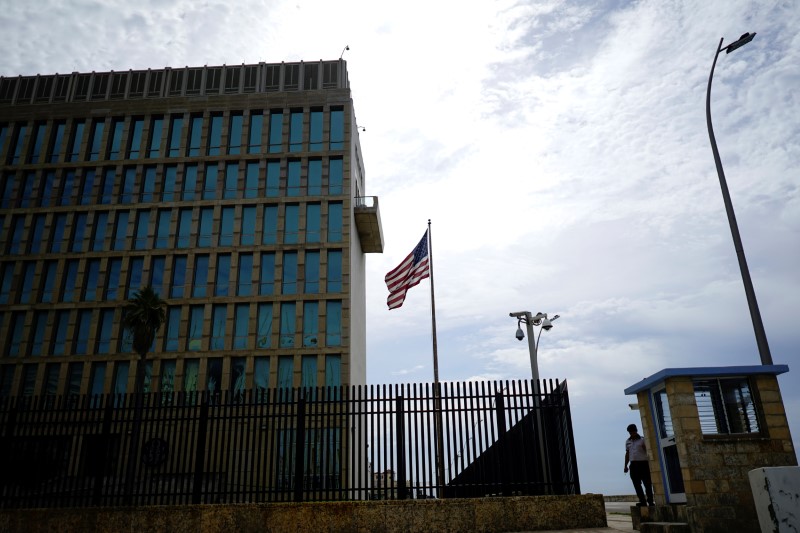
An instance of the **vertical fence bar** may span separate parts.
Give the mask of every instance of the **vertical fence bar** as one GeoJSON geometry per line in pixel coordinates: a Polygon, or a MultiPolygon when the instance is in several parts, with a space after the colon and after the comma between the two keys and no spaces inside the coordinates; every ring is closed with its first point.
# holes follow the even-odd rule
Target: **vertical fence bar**
{"type": "Polygon", "coordinates": [[[502,391],[495,393],[496,417],[498,429],[499,463],[500,481],[502,486],[503,496],[511,496],[511,490],[509,482],[509,474],[507,466],[508,465],[506,449],[508,448],[506,440],[506,429],[505,408],[504,397],[502,391]]]}
{"type": "Polygon", "coordinates": [[[195,450],[195,460],[192,499],[192,504],[197,504],[201,503],[201,496],[203,492],[203,485],[207,430],[208,426],[209,408],[208,398],[204,397],[200,406],[199,421],[199,425],[197,430],[195,450]]]}
{"type": "Polygon", "coordinates": [[[305,421],[306,401],[302,394],[297,401],[296,428],[295,462],[294,467],[294,502],[303,502],[303,491],[304,487],[303,478],[304,468],[305,432],[305,421]]]}
{"type": "Polygon", "coordinates": [[[396,397],[396,418],[397,450],[397,484],[398,492],[397,497],[402,500],[407,498],[406,475],[406,460],[405,437],[405,427],[404,396],[401,394],[396,397]]]}

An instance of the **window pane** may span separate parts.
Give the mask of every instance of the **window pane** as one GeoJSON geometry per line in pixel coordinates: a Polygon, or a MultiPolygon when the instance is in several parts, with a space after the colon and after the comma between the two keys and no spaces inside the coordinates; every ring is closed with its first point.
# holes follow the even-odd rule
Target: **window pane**
{"type": "Polygon", "coordinates": [[[247,206],[242,208],[242,212],[240,234],[241,246],[247,246],[255,244],[256,212],[256,208],[253,206],[247,206]]]}
{"type": "Polygon", "coordinates": [[[99,335],[97,347],[98,354],[108,354],[110,351],[114,321],[114,309],[103,309],[100,313],[99,335]]]}
{"type": "Polygon", "coordinates": [[[212,200],[217,198],[217,164],[208,164],[206,167],[205,176],[203,186],[203,194],[202,198],[205,200],[212,200]]]}
{"type": "MultiPolygon", "coordinates": [[[[124,124],[124,120],[120,118],[121,119],[113,119],[112,124],[111,133],[108,151],[108,159],[112,160],[116,160],[120,159],[120,150],[124,124]]],[[[55,160],[50,162],[56,162],[55,160]]]]}
{"type": "Polygon", "coordinates": [[[112,247],[113,250],[124,250],[126,246],[126,241],[129,213],[126,211],[118,211],[117,216],[115,230],[114,241],[112,247]]]}
{"type": "Polygon", "coordinates": [[[295,204],[287,204],[285,214],[284,243],[287,244],[295,244],[299,242],[299,206],[295,204]]]}
{"type": "Polygon", "coordinates": [[[223,199],[234,199],[237,197],[238,185],[238,163],[229,163],[226,165],[225,186],[223,193],[223,199]]]}
{"type": "Polygon", "coordinates": [[[188,340],[188,351],[198,351],[202,349],[202,340],[204,316],[204,307],[201,305],[190,307],[190,318],[189,331],[187,336],[188,340]]]}
{"type": "Polygon", "coordinates": [[[241,146],[242,132],[243,118],[242,114],[231,114],[230,118],[228,148],[228,154],[235,155],[241,153],[241,146]]]}
{"type": "Polygon", "coordinates": [[[201,140],[203,117],[201,116],[195,116],[190,118],[189,143],[187,156],[192,156],[200,156],[201,140]]]}
{"type": "Polygon", "coordinates": [[[96,212],[94,223],[92,242],[92,251],[101,251],[105,250],[105,240],[108,222],[108,212],[96,212]]]}
{"type": "Polygon", "coordinates": [[[331,158],[329,162],[329,194],[334,195],[342,194],[343,172],[343,162],[342,158],[331,158]]]}
{"type": "Polygon", "coordinates": [[[177,167],[173,165],[169,165],[164,167],[164,183],[163,188],[162,201],[169,202],[176,200],[177,169],[177,167]]]}
{"type": "Polygon", "coordinates": [[[195,263],[192,296],[195,297],[205,297],[207,294],[208,272],[208,267],[209,255],[197,255],[195,258],[195,263]]]}
{"type": "Polygon", "coordinates": [[[103,175],[103,179],[100,191],[99,192],[98,202],[102,204],[110,204],[113,197],[113,190],[115,178],[115,169],[106,169],[103,175]]]}
{"type": "Polygon", "coordinates": [[[214,156],[215,155],[220,155],[221,141],[222,117],[221,115],[213,115],[211,118],[208,143],[208,155],[214,156]]]}
{"type": "Polygon", "coordinates": [[[280,111],[276,112],[274,111],[270,113],[269,134],[269,153],[280,153],[282,146],[282,127],[283,115],[280,111]]]}
{"type": "Polygon", "coordinates": [[[337,387],[341,385],[341,356],[337,355],[326,355],[325,358],[326,365],[325,372],[325,385],[329,387],[337,387]]]}
{"type": "Polygon", "coordinates": [[[280,162],[276,161],[267,161],[266,178],[266,197],[277,197],[280,193],[280,162]]]}
{"type": "Polygon", "coordinates": [[[303,355],[301,362],[301,386],[304,388],[316,388],[317,384],[317,355],[303,355]]]}
{"type": "Polygon", "coordinates": [[[331,123],[330,126],[330,150],[340,150],[344,148],[344,113],[342,109],[331,109],[330,116],[331,123]]]}
{"type": "Polygon", "coordinates": [[[308,163],[308,195],[312,196],[314,195],[322,195],[322,161],[319,159],[311,159],[308,163]]]}
{"type": "Polygon", "coordinates": [[[231,258],[230,254],[218,254],[217,257],[216,273],[215,288],[215,296],[228,296],[230,293],[229,289],[230,281],[230,274],[231,258]]]}
{"type": "Polygon", "coordinates": [[[308,251],[305,255],[305,281],[304,292],[308,294],[319,293],[320,255],[319,251],[308,251]]]}
{"type": "Polygon", "coordinates": [[[191,223],[192,214],[191,209],[181,209],[179,213],[177,244],[177,248],[188,248],[190,245],[191,223]]]}
{"type": "Polygon", "coordinates": [[[272,303],[260,303],[258,307],[258,321],[257,344],[257,349],[270,348],[271,344],[273,308],[272,303]]]}
{"type": "Polygon", "coordinates": [[[249,335],[249,326],[250,308],[249,304],[237,304],[235,307],[235,319],[234,330],[233,349],[246,349],[247,347],[249,335]]]}
{"type": "Polygon", "coordinates": [[[223,304],[224,305],[214,305],[212,308],[212,322],[211,341],[210,350],[223,350],[225,347],[225,330],[227,315],[227,306],[223,304]]]}
{"type": "Polygon", "coordinates": [[[252,111],[250,118],[250,127],[248,141],[248,153],[260,153],[261,149],[261,141],[263,125],[263,116],[260,111],[252,111]]]}
{"type": "Polygon", "coordinates": [[[288,162],[287,175],[287,196],[300,196],[302,192],[301,189],[301,164],[299,160],[291,160],[288,162]]]}
{"type": "Polygon", "coordinates": [[[180,154],[180,147],[183,124],[183,120],[182,116],[171,116],[170,133],[170,139],[167,157],[178,157],[180,154]]]}
{"type": "Polygon", "coordinates": [[[312,110],[310,114],[309,151],[319,151],[323,149],[323,114],[322,110],[312,110]]]}
{"type": "Polygon", "coordinates": [[[213,207],[204,207],[200,209],[200,220],[198,237],[198,241],[197,243],[198,247],[210,247],[212,244],[213,220],[213,207]]]}
{"type": "Polygon", "coordinates": [[[155,191],[156,171],[156,167],[146,167],[144,170],[142,189],[140,197],[140,202],[151,202],[155,200],[155,191]]]}
{"type": "Polygon", "coordinates": [[[186,165],[183,184],[183,192],[182,199],[187,201],[190,200],[194,200],[196,187],[197,173],[197,165],[186,165]]]}
{"type": "Polygon", "coordinates": [[[282,290],[282,294],[296,294],[297,290],[297,252],[284,252],[283,255],[282,290]]]}
{"type": "Polygon", "coordinates": [[[234,220],[234,207],[223,207],[221,214],[221,226],[219,238],[219,246],[233,246],[234,220]]]}
{"type": "Polygon", "coordinates": [[[38,356],[42,354],[44,343],[45,332],[48,314],[48,311],[37,311],[34,315],[32,340],[30,350],[30,354],[33,356],[38,356]]]}
{"type": "Polygon", "coordinates": [[[90,169],[84,172],[83,180],[83,184],[80,195],[79,200],[79,204],[84,205],[88,205],[91,203],[93,196],[92,194],[94,185],[95,177],[95,171],[90,169]]]}
{"type": "Polygon", "coordinates": [[[84,301],[96,301],[97,297],[97,290],[99,286],[100,266],[100,259],[89,259],[86,264],[86,269],[84,287],[84,295],[83,297],[84,301]]]}
{"type": "Polygon", "coordinates": [[[274,291],[274,265],[275,261],[273,252],[266,252],[261,254],[260,283],[260,295],[272,295],[274,291]]]}
{"type": "Polygon", "coordinates": [[[154,117],[151,123],[150,140],[148,154],[148,158],[157,158],[160,154],[160,148],[163,131],[163,117],[154,117]]]}
{"type": "Polygon", "coordinates": [[[276,244],[277,240],[277,234],[278,212],[277,206],[268,206],[264,206],[262,239],[263,244],[276,244]]]}
{"type": "Polygon", "coordinates": [[[183,390],[186,392],[195,392],[198,390],[199,376],[199,359],[184,359],[184,375],[183,390]]]}
{"type": "Polygon", "coordinates": [[[328,242],[338,242],[342,241],[342,203],[338,202],[331,202],[328,206],[328,234],[327,238],[328,242]]]}
{"type": "Polygon", "coordinates": [[[303,131],[303,114],[302,110],[292,110],[290,113],[289,138],[289,152],[295,152],[302,151],[303,131]]]}
{"type": "Polygon", "coordinates": [[[326,346],[341,346],[341,301],[333,300],[328,300],[326,307],[326,346]]]}
{"type": "Polygon", "coordinates": [[[279,358],[278,371],[278,388],[282,389],[293,388],[293,356],[282,356],[279,358]]]}
{"type": "Polygon", "coordinates": [[[61,301],[66,302],[71,302],[76,300],[76,295],[75,293],[78,267],[78,260],[67,260],[65,264],[64,272],[63,289],[61,301]]]}
{"type": "Polygon", "coordinates": [[[84,122],[78,122],[73,125],[73,130],[71,142],[71,147],[67,154],[67,162],[73,162],[80,160],[80,150],[84,129],[84,122]]]}
{"type": "Polygon", "coordinates": [[[130,299],[136,291],[139,291],[143,286],[143,257],[134,257],[130,259],[129,268],[129,280],[126,298],[130,299]]]}
{"type": "Polygon", "coordinates": [[[259,165],[255,162],[248,162],[246,168],[244,198],[257,198],[259,190],[259,165]]]}
{"type": "Polygon", "coordinates": [[[134,245],[134,249],[141,250],[149,248],[148,230],[149,226],[149,211],[138,211],[136,217],[136,223],[134,245]]]}
{"type": "Polygon", "coordinates": [[[237,296],[250,296],[252,293],[252,284],[253,258],[252,254],[246,253],[241,253],[238,257],[237,292],[237,296]]]}
{"type": "Polygon", "coordinates": [[[170,292],[170,297],[175,298],[179,298],[183,297],[186,277],[186,262],[187,258],[184,256],[175,256],[173,260],[172,280],[170,292]]]}
{"type": "Polygon", "coordinates": [[[129,135],[129,140],[128,159],[135,159],[139,158],[142,141],[142,136],[144,121],[142,118],[134,118],[131,123],[129,135]]]}
{"type": "Polygon", "coordinates": [[[120,203],[132,203],[134,199],[135,171],[135,167],[129,167],[124,170],[122,185],[120,191],[120,203]]]}
{"type": "Polygon", "coordinates": [[[231,358],[230,378],[229,389],[232,393],[234,401],[240,401],[244,398],[246,376],[245,372],[246,364],[246,358],[243,357],[231,358]]]}
{"type": "Polygon", "coordinates": [[[91,139],[90,143],[88,160],[95,161],[99,160],[101,148],[101,143],[104,127],[104,122],[95,122],[92,127],[91,139]]]}
{"type": "Polygon", "coordinates": [[[155,247],[157,249],[165,249],[169,247],[170,237],[170,228],[172,211],[168,209],[158,210],[158,215],[156,232],[155,247]]]}
{"type": "Polygon", "coordinates": [[[164,351],[177,351],[179,347],[179,337],[180,319],[181,307],[168,307],[165,328],[165,337],[164,351]]]}
{"type": "Polygon", "coordinates": [[[81,355],[89,353],[89,329],[90,329],[92,310],[80,310],[78,313],[78,318],[76,326],[76,335],[73,354],[77,355],[81,355]]]}
{"type": "Polygon", "coordinates": [[[294,302],[281,302],[280,329],[280,348],[290,348],[295,346],[296,318],[296,307],[294,302]]]}
{"type": "Polygon", "coordinates": [[[165,257],[163,256],[153,256],[151,260],[150,271],[150,285],[157,294],[166,294],[164,283],[165,257]]]}
{"type": "Polygon", "coordinates": [[[269,384],[270,362],[270,357],[256,357],[254,361],[254,369],[253,384],[258,398],[263,398],[266,394],[269,384]]]}
{"type": "Polygon", "coordinates": [[[321,241],[321,217],[320,204],[316,203],[307,204],[306,217],[306,243],[313,243],[321,241]]]}
{"type": "Polygon", "coordinates": [[[303,305],[303,347],[314,347],[318,345],[318,340],[319,328],[318,324],[319,316],[319,303],[316,301],[306,301],[303,305]]]}
{"type": "Polygon", "coordinates": [[[117,299],[120,282],[121,267],[122,259],[120,258],[111,258],[108,263],[108,268],[106,288],[106,300],[113,300],[117,299]]]}

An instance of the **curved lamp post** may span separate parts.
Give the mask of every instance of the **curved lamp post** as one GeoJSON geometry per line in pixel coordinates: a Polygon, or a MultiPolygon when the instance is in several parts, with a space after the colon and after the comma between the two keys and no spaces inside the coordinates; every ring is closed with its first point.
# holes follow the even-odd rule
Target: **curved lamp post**
{"type": "Polygon", "coordinates": [[[526,337],[521,328],[522,323],[526,324],[531,365],[532,379],[537,382],[539,381],[538,362],[538,343],[542,330],[549,330],[553,327],[552,322],[559,318],[560,315],[555,315],[552,319],[548,319],[547,314],[539,312],[534,316],[528,311],[508,313],[510,317],[518,318],[518,328],[516,333],[516,337],[520,342],[526,337]],[[534,335],[533,326],[541,326],[539,332],[538,337],[534,335]]]}
{"type": "Polygon", "coordinates": [[[723,50],[729,53],[747,44],[755,37],[756,33],[744,33],[737,41],[723,47],[722,45],[724,38],[720,40],[710,72],[707,91],[706,106],[706,114],[709,136],[727,215],[733,239],[753,325],[760,357],[762,365],[769,365],[773,364],[765,331],[759,310],[755,293],[746,260],[741,239],[723,169],[712,126],[710,107],[711,86],[715,67],[719,54],[723,50]]]}

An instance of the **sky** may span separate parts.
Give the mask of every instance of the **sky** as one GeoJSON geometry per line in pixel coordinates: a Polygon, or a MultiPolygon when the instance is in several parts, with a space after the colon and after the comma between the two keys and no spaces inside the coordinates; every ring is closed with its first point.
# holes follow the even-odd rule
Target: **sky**
{"type": "Polygon", "coordinates": [[[431,220],[440,379],[444,381],[530,379],[528,343],[515,340],[516,323],[508,312],[525,310],[562,316],[540,339],[540,376],[568,381],[582,493],[632,494],[632,486],[622,471],[627,424],[640,421],[623,389],[664,368],[760,364],[759,355],[709,142],[704,110],[708,77],[720,37],[728,44],[746,32],[758,32],[752,43],[718,59],[712,91],[712,122],[774,362],[791,367],[779,380],[795,443],[800,435],[800,370],[795,364],[800,343],[800,76],[800,10],[793,0],[592,0],[403,1],[249,0],[30,1],[0,0],[0,73],[5,76],[245,63],[346,59],[364,159],[367,195],[378,196],[386,250],[367,256],[368,383],[416,383],[433,381],[429,281],[411,289],[402,308],[387,311],[384,275],[413,250],[431,220]]]}

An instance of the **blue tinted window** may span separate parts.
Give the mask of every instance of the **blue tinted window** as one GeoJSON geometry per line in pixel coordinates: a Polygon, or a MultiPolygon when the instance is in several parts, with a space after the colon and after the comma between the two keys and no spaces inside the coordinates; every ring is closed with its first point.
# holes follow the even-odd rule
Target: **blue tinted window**
{"type": "Polygon", "coordinates": [[[11,207],[11,203],[15,179],[13,174],[6,174],[5,177],[0,173],[0,208],[6,208],[11,207]]]}
{"type": "Polygon", "coordinates": [[[106,285],[106,300],[113,300],[117,299],[120,282],[120,277],[122,262],[122,258],[111,258],[108,263],[108,267],[106,285]]]}
{"type": "Polygon", "coordinates": [[[57,261],[47,261],[44,265],[42,275],[43,279],[41,292],[40,301],[44,303],[49,303],[53,301],[53,292],[55,285],[55,280],[57,268],[57,261]]]}
{"type": "Polygon", "coordinates": [[[10,231],[11,239],[8,246],[8,252],[11,254],[15,254],[19,253],[25,224],[25,215],[16,215],[12,217],[11,222],[10,231]]]}
{"type": "Polygon", "coordinates": [[[333,300],[327,300],[326,305],[326,346],[341,346],[341,301],[333,300]]]}
{"type": "Polygon", "coordinates": [[[188,209],[181,209],[179,213],[177,244],[177,248],[188,248],[190,244],[191,224],[192,210],[187,208],[188,209]]]}
{"type": "Polygon", "coordinates": [[[149,248],[148,237],[149,215],[149,211],[144,210],[142,211],[138,211],[136,217],[136,224],[134,244],[134,249],[141,250],[149,248]]]}
{"type": "Polygon", "coordinates": [[[252,282],[253,260],[252,254],[247,253],[243,253],[238,256],[237,296],[250,296],[252,293],[252,282]]]}
{"type": "Polygon", "coordinates": [[[203,122],[203,116],[195,116],[190,118],[189,144],[187,154],[189,156],[200,156],[202,126],[203,122]]]}
{"type": "Polygon", "coordinates": [[[205,200],[212,200],[217,198],[217,183],[218,179],[217,172],[217,164],[208,164],[206,167],[205,179],[203,189],[203,194],[202,198],[205,200]]]}
{"type": "Polygon", "coordinates": [[[177,351],[179,347],[179,332],[181,308],[179,307],[169,307],[166,319],[165,343],[164,347],[165,351],[177,351]]]}
{"type": "Polygon", "coordinates": [[[84,354],[88,353],[89,333],[91,322],[92,310],[83,309],[78,312],[75,335],[74,354],[84,354]]]}
{"type": "Polygon", "coordinates": [[[114,239],[112,249],[115,250],[124,250],[126,246],[126,241],[129,213],[126,211],[120,211],[115,214],[117,215],[115,229],[114,239]]]}
{"type": "Polygon", "coordinates": [[[176,197],[177,167],[173,165],[168,165],[164,167],[164,183],[163,188],[162,201],[169,202],[174,201],[176,197]]]}
{"type": "Polygon", "coordinates": [[[25,317],[25,312],[12,312],[9,327],[10,337],[8,345],[6,349],[6,355],[9,357],[15,357],[20,355],[20,347],[22,340],[25,317]]]}
{"type": "MultiPolygon", "coordinates": [[[[114,364],[114,376],[112,393],[116,395],[124,395],[127,391],[127,385],[129,373],[129,361],[119,361],[114,364]]],[[[122,398],[117,397],[116,401],[119,406],[123,403],[122,398]]]]}
{"type": "Polygon", "coordinates": [[[208,146],[208,155],[214,156],[215,155],[220,155],[221,143],[222,115],[211,115],[211,122],[209,131],[208,146]]]}
{"type": "MultiPolygon", "coordinates": [[[[28,158],[28,163],[38,163],[40,158],[45,133],[46,129],[46,125],[41,123],[34,126],[33,137],[33,141],[28,158]]],[[[2,140],[0,140],[0,150],[2,150],[2,140]]]]}
{"type": "Polygon", "coordinates": [[[289,244],[294,244],[299,242],[299,206],[296,204],[287,204],[285,214],[284,243],[289,244]]]}
{"type": "Polygon", "coordinates": [[[214,305],[212,308],[212,322],[211,341],[210,350],[221,350],[225,348],[225,325],[227,318],[227,306],[223,304],[224,305],[214,305]]]}
{"type": "Polygon", "coordinates": [[[212,245],[213,221],[213,207],[204,207],[200,209],[200,219],[197,245],[200,247],[209,247],[212,245]]]}
{"type": "Polygon", "coordinates": [[[57,122],[55,125],[49,152],[49,157],[50,163],[57,163],[59,159],[60,153],[62,146],[65,129],[65,122],[57,122]]]}
{"type": "Polygon", "coordinates": [[[304,292],[312,294],[319,292],[320,262],[320,253],[317,251],[308,251],[305,255],[305,281],[304,292]]]}
{"type": "Polygon", "coordinates": [[[342,109],[331,109],[330,116],[331,123],[330,126],[330,150],[340,150],[344,148],[344,113],[342,109]]]}
{"type": "Polygon", "coordinates": [[[63,285],[62,302],[71,302],[77,299],[75,294],[78,268],[78,260],[72,259],[74,260],[67,260],[65,264],[63,285]]]}
{"type": "Polygon", "coordinates": [[[142,189],[140,199],[141,202],[150,202],[154,201],[155,197],[156,167],[146,167],[144,170],[142,189]]]}
{"type": "Polygon", "coordinates": [[[293,356],[279,356],[278,367],[277,385],[279,389],[288,389],[293,387],[293,356]]]}
{"type": "Polygon", "coordinates": [[[69,170],[64,173],[62,180],[62,184],[60,201],[60,205],[72,205],[72,196],[74,191],[75,181],[75,175],[74,171],[69,170]]]}
{"type": "Polygon", "coordinates": [[[306,217],[306,242],[309,243],[320,242],[321,238],[321,225],[320,204],[316,203],[311,204],[307,204],[306,217]]]}
{"type": "Polygon", "coordinates": [[[52,205],[53,195],[53,190],[56,177],[54,171],[45,171],[44,180],[41,191],[39,195],[40,199],[40,206],[45,207],[52,205]]]}
{"type": "Polygon", "coordinates": [[[136,291],[139,291],[143,286],[143,257],[134,257],[130,259],[129,268],[129,283],[126,298],[130,299],[136,291]]]}
{"type": "Polygon", "coordinates": [[[314,347],[318,345],[318,340],[319,328],[318,324],[319,316],[319,303],[316,301],[305,301],[303,307],[303,346],[308,347],[314,347]]]}
{"type": "Polygon", "coordinates": [[[106,368],[106,362],[93,362],[91,368],[90,388],[89,393],[94,396],[102,395],[104,391],[104,387],[106,368]]]}
{"type": "Polygon", "coordinates": [[[258,197],[259,181],[259,167],[257,162],[251,162],[247,163],[246,170],[245,183],[244,198],[254,198],[258,197]]]}
{"type": "Polygon", "coordinates": [[[149,158],[157,158],[160,154],[160,147],[163,131],[163,117],[153,117],[151,124],[150,139],[148,155],[149,158]]]}
{"type": "Polygon", "coordinates": [[[246,246],[255,244],[256,218],[256,208],[253,206],[246,206],[242,208],[242,212],[240,234],[241,245],[246,246]]]}
{"type": "Polygon", "coordinates": [[[25,304],[31,302],[31,297],[33,286],[34,276],[36,264],[35,262],[27,262],[23,264],[22,275],[22,282],[19,300],[19,303],[25,304]]]}
{"type": "Polygon", "coordinates": [[[271,346],[272,324],[272,318],[273,314],[272,309],[272,303],[260,303],[258,306],[257,345],[256,347],[260,349],[268,348],[271,346]]]}
{"type": "Polygon", "coordinates": [[[221,226],[219,238],[219,246],[233,246],[234,221],[234,207],[223,207],[221,213],[221,226]]]}
{"type": "Polygon", "coordinates": [[[53,252],[58,252],[62,251],[62,247],[66,225],[66,213],[60,213],[55,216],[53,224],[53,230],[50,250],[53,252]]]}
{"type": "Polygon", "coordinates": [[[24,175],[21,193],[18,203],[20,207],[30,207],[34,206],[33,199],[33,189],[36,176],[32,171],[24,175]]]}
{"type": "Polygon", "coordinates": [[[93,124],[92,129],[88,160],[93,161],[100,160],[101,143],[104,127],[104,123],[98,121],[93,124]]]}
{"type": "Polygon", "coordinates": [[[135,167],[131,167],[124,170],[122,186],[120,192],[120,203],[131,203],[134,199],[135,173],[135,167]]]}
{"type": "Polygon", "coordinates": [[[112,132],[110,140],[110,145],[108,154],[108,159],[112,160],[116,160],[120,159],[120,150],[124,124],[124,120],[120,118],[121,119],[114,119],[112,123],[112,132]]]}
{"type": "Polygon", "coordinates": [[[309,151],[319,151],[323,149],[323,112],[320,110],[312,110],[310,114],[310,128],[309,151]]]}
{"type": "Polygon", "coordinates": [[[325,387],[337,387],[341,385],[341,355],[325,355],[325,362],[326,366],[325,371],[325,387]]]}
{"type": "Polygon", "coordinates": [[[271,112],[269,124],[269,153],[280,153],[282,146],[282,126],[283,116],[281,112],[271,112]]]}
{"type": "Polygon", "coordinates": [[[115,170],[112,168],[105,170],[99,196],[99,203],[104,204],[110,204],[112,200],[115,176],[115,170]]]}
{"type": "Polygon", "coordinates": [[[288,162],[287,175],[287,196],[301,196],[301,165],[299,160],[291,160],[288,162]]]}
{"type": "Polygon", "coordinates": [[[172,211],[168,209],[163,209],[158,211],[158,215],[156,232],[155,247],[157,249],[164,249],[169,247],[170,239],[170,231],[171,215],[172,211]]]}
{"type": "Polygon", "coordinates": [[[271,295],[274,291],[274,281],[275,259],[273,252],[263,252],[260,257],[261,261],[260,268],[260,295],[271,295]]]}
{"type": "Polygon", "coordinates": [[[82,374],[83,372],[83,363],[75,362],[68,365],[68,379],[66,393],[72,396],[76,396],[80,394],[82,374]]]}
{"type": "MultiPolygon", "coordinates": [[[[301,361],[301,387],[308,389],[314,389],[317,385],[317,355],[303,355],[301,361]]],[[[317,391],[311,390],[312,399],[317,391]]]]}
{"type": "Polygon", "coordinates": [[[96,301],[96,293],[99,281],[100,265],[100,259],[89,259],[87,262],[86,267],[84,289],[84,295],[83,299],[86,301],[96,301]]]}
{"type": "Polygon", "coordinates": [[[280,348],[289,348],[294,347],[295,343],[296,321],[296,304],[293,302],[282,302],[281,305],[280,328],[280,348]]]}
{"type": "Polygon", "coordinates": [[[342,202],[333,202],[328,205],[329,214],[328,212],[328,234],[327,238],[328,242],[338,242],[342,241],[342,202]]]}
{"type": "Polygon", "coordinates": [[[36,311],[34,315],[33,325],[32,323],[33,331],[33,335],[31,341],[30,354],[33,356],[38,356],[42,354],[48,313],[47,311],[36,311]]]}
{"type": "Polygon", "coordinates": [[[189,331],[187,336],[188,340],[188,344],[187,349],[191,351],[197,351],[202,349],[203,328],[204,318],[204,306],[200,305],[190,306],[190,316],[189,331]]]}
{"type": "Polygon", "coordinates": [[[94,234],[92,240],[92,251],[101,251],[105,249],[104,243],[106,235],[108,220],[108,212],[97,212],[95,216],[94,227],[94,234]]]}
{"type": "Polygon", "coordinates": [[[280,193],[280,161],[268,161],[266,171],[266,197],[277,197],[280,193]]]}
{"type": "Polygon", "coordinates": [[[308,163],[308,195],[322,195],[322,161],[319,159],[311,159],[308,163]]]}
{"type": "Polygon", "coordinates": [[[223,199],[234,199],[237,197],[238,167],[238,163],[228,163],[226,167],[225,186],[223,193],[223,199]]]}
{"type": "Polygon", "coordinates": [[[83,251],[83,245],[85,234],[87,215],[86,213],[77,213],[74,218],[73,223],[73,233],[71,247],[71,252],[79,252],[83,251]]]}
{"type": "Polygon", "coordinates": [[[329,194],[342,194],[343,176],[343,163],[341,158],[331,158],[329,162],[329,194]]]}
{"type": "Polygon", "coordinates": [[[168,157],[176,157],[180,156],[180,147],[183,124],[183,120],[182,116],[172,116],[170,122],[170,138],[168,152],[168,157]]]}
{"type": "Polygon", "coordinates": [[[283,252],[283,259],[282,284],[282,294],[297,294],[297,252],[283,252]]]}
{"type": "Polygon", "coordinates": [[[267,390],[269,386],[269,378],[270,368],[269,357],[256,357],[254,361],[253,382],[253,387],[256,392],[257,398],[261,399],[265,398],[267,390]]]}
{"type": "Polygon", "coordinates": [[[142,136],[144,121],[142,118],[136,118],[132,120],[130,131],[128,155],[128,159],[135,159],[139,158],[142,141],[142,136]]]}
{"type": "Polygon", "coordinates": [[[175,298],[179,298],[183,297],[186,278],[186,264],[187,258],[184,256],[175,256],[173,260],[172,276],[172,280],[170,292],[170,297],[175,298]]]}
{"type": "Polygon", "coordinates": [[[183,184],[183,189],[182,200],[193,200],[195,196],[197,173],[197,165],[187,165],[185,168],[185,172],[183,184]]]}
{"type": "Polygon", "coordinates": [[[230,254],[218,254],[217,258],[215,286],[215,296],[229,296],[231,258],[230,254]]]}
{"type": "Polygon", "coordinates": [[[9,148],[9,164],[14,165],[18,164],[20,161],[20,157],[26,132],[26,125],[21,125],[17,127],[16,134],[13,138],[13,144],[9,148]]]}
{"type": "Polygon", "coordinates": [[[234,330],[233,349],[246,349],[247,347],[249,335],[249,328],[250,308],[249,304],[237,304],[235,307],[235,317],[234,330]]]}
{"type": "Polygon", "coordinates": [[[295,152],[302,151],[303,131],[303,114],[302,110],[292,110],[290,113],[289,138],[289,152],[295,152]]]}
{"type": "Polygon", "coordinates": [[[14,267],[15,263],[9,262],[4,263],[0,263],[0,304],[6,304],[8,303],[12,285],[14,267]]]}
{"type": "Polygon", "coordinates": [[[95,177],[95,170],[89,169],[84,172],[83,181],[81,192],[79,199],[79,204],[83,205],[87,205],[91,204],[93,198],[92,193],[94,185],[95,177]]]}
{"type": "Polygon", "coordinates": [[[248,138],[248,153],[252,154],[255,153],[260,153],[261,149],[261,142],[263,126],[263,116],[260,111],[252,111],[250,118],[250,128],[248,138]]]}
{"type": "Polygon", "coordinates": [[[262,240],[263,244],[275,244],[277,241],[277,233],[278,211],[277,206],[268,206],[264,206],[262,240]]]}
{"type": "Polygon", "coordinates": [[[46,365],[45,378],[45,382],[43,385],[43,393],[52,396],[57,394],[61,364],[59,363],[49,363],[46,365]]]}
{"type": "Polygon", "coordinates": [[[195,258],[194,273],[192,295],[194,297],[205,297],[207,294],[209,255],[197,255],[195,258]]]}
{"type": "Polygon", "coordinates": [[[56,317],[54,326],[52,348],[52,354],[57,356],[60,355],[64,355],[65,351],[68,324],[70,311],[66,310],[60,310],[56,312],[56,317]]]}
{"type": "Polygon", "coordinates": [[[43,243],[44,228],[46,216],[45,214],[37,214],[33,216],[32,235],[30,239],[30,251],[35,254],[40,252],[42,241],[43,243]]]}
{"type": "Polygon", "coordinates": [[[242,131],[243,123],[243,118],[242,114],[231,114],[230,118],[228,146],[228,154],[235,155],[241,153],[241,144],[243,129],[242,131]]]}
{"type": "Polygon", "coordinates": [[[329,250],[328,253],[327,276],[327,292],[342,292],[342,254],[341,250],[329,250]]]}
{"type": "Polygon", "coordinates": [[[151,261],[150,270],[150,285],[157,294],[164,294],[164,280],[165,260],[165,256],[154,256],[151,261]]]}

